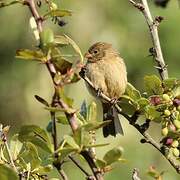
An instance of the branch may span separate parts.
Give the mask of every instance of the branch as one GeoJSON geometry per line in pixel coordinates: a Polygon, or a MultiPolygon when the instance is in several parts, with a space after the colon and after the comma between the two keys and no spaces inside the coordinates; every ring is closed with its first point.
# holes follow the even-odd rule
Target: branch
{"type": "MultiPolygon", "coordinates": [[[[51,56],[46,63],[47,68],[51,76],[54,86],[55,91],[54,95],[52,99],[52,106],[55,107],[58,105],[64,109],[66,111],[65,114],[67,118],[73,132],[74,134],[78,128],[77,117],[75,112],[73,113],[69,113],[68,111],[69,107],[61,98],[59,94],[59,89],[58,85],[55,81],[54,78],[57,72],[56,73],[56,69],[54,65],[51,61],[51,56]]],[[[33,17],[34,17],[37,25],[38,31],[40,34],[42,31],[42,24],[43,20],[42,18],[37,11],[34,1],[35,0],[25,0],[24,5],[27,5],[29,8],[33,17]]],[[[88,163],[94,175],[97,180],[103,180],[103,177],[101,173],[96,169],[98,169],[96,165],[89,152],[86,150],[87,151],[83,151],[81,154],[88,163]]],[[[55,112],[51,112],[51,117],[53,125],[52,133],[54,145],[54,150],[58,149],[57,148],[57,136],[56,127],[55,112]]],[[[61,164],[60,163],[56,164],[55,162],[55,166],[64,180],[65,176],[66,177],[60,168],[61,168],[61,164]]],[[[55,158],[57,155],[58,154],[55,154],[55,158]]]]}
{"type": "MultiPolygon", "coordinates": [[[[117,110],[119,114],[123,115],[129,122],[129,124],[136,128],[139,133],[145,138],[145,142],[149,143],[150,144],[155,148],[165,157],[178,173],[180,173],[180,165],[176,164],[175,160],[165,154],[163,150],[162,150],[160,146],[146,131],[146,130],[143,125],[141,126],[138,124],[136,122],[139,116],[139,112],[137,111],[131,116],[128,115],[123,112],[117,103],[117,102],[114,105],[117,110]]],[[[100,99],[109,103],[112,103],[111,99],[104,94],[103,93],[99,93],[95,88],[91,81],[85,75],[84,71],[83,69],[80,73],[80,75],[85,81],[94,91],[100,99]]],[[[146,120],[145,124],[148,123],[148,120],[146,120]]]]}
{"type": "Polygon", "coordinates": [[[88,177],[92,176],[85,170],[84,169],[71,155],[68,156],[71,161],[84,173],[87,177],[88,177]]]}
{"type": "MultiPolygon", "coordinates": [[[[34,17],[35,21],[37,25],[37,27],[39,34],[41,33],[43,29],[42,26],[43,19],[42,18],[39,14],[36,8],[36,6],[34,0],[25,0],[24,3],[25,6],[26,4],[29,8],[33,17],[34,17]]],[[[54,66],[51,62],[50,60],[46,62],[46,65],[48,70],[51,75],[54,85],[55,92],[54,93],[51,104],[53,106],[51,107],[56,107],[56,103],[59,99],[59,94],[57,89],[56,86],[54,79],[55,73],[56,75],[56,70],[54,66]]],[[[58,148],[57,145],[57,138],[56,121],[55,112],[50,112],[51,116],[52,124],[52,135],[54,147],[54,151],[58,148]]],[[[68,180],[67,176],[63,170],[61,169],[61,165],[59,162],[58,164],[54,163],[55,166],[61,176],[63,180],[68,180]]],[[[55,152],[55,158],[57,158],[57,154],[55,152]]]]}
{"type": "Polygon", "coordinates": [[[153,50],[154,52],[152,53],[155,59],[157,66],[156,68],[158,71],[162,80],[168,78],[168,74],[167,65],[165,63],[162,52],[159,38],[158,33],[158,28],[159,24],[162,20],[163,18],[159,16],[160,17],[157,17],[153,20],[147,1],[148,0],[141,0],[142,3],[136,3],[135,1],[131,0],[129,0],[131,4],[139,10],[141,11],[145,18],[146,22],[148,25],[152,41],[153,45],[153,50]]]}

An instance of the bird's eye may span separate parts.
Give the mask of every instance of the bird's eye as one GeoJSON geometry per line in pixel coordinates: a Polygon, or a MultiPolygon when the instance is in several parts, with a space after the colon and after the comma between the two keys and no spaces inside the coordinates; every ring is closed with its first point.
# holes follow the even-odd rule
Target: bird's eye
{"type": "Polygon", "coordinates": [[[94,50],[94,54],[97,54],[99,52],[96,50],[94,50]]]}

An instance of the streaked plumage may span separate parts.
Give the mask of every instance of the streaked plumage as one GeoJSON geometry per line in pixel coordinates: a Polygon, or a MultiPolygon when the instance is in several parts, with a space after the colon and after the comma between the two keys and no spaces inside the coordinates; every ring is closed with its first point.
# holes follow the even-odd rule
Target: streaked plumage
{"type": "MultiPolygon", "coordinates": [[[[114,99],[118,99],[125,91],[126,86],[127,82],[127,78],[126,67],[123,60],[119,55],[117,51],[113,49],[111,44],[99,42],[89,48],[88,52],[84,55],[87,59],[86,70],[86,75],[94,85],[95,89],[102,91],[104,94],[110,98],[114,99]]],[[[109,135],[110,134],[114,136],[118,133],[124,134],[123,133],[115,108],[109,104],[102,102],[103,104],[103,110],[104,116],[103,120],[112,120],[112,123],[108,124],[107,126],[103,128],[103,133],[105,137],[109,135]]],[[[89,85],[87,85],[88,89],[92,95],[97,96],[89,85]]]]}

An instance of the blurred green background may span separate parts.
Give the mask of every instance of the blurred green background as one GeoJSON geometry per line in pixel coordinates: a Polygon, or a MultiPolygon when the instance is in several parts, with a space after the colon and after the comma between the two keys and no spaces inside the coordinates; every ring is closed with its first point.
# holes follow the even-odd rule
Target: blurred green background
{"type": "MultiPolygon", "coordinates": [[[[23,124],[36,124],[45,128],[50,118],[49,113],[35,100],[34,95],[36,94],[50,101],[53,91],[52,84],[48,73],[44,65],[33,62],[29,62],[15,59],[15,50],[21,48],[32,48],[36,43],[29,25],[30,14],[26,6],[16,5],[11,7],[0,9],[0,58],[1,62],[0,69],[0,122],[6,125],[11,125],[13,133],[18,131],[19,127],[23,124]]],[[[149,32],[143,16],[126,0],[93,0],[89,1],[85,0],[71,0],[67,1],[63,1],[57,2],[62,9],[68,9],[73,11],[73,16],[67,19],[68,25],[62,28],[52,23],[51,21],[46,22],[45,26],[52,27],[56,34],[65,33],[72,37],[79,46],[84,54],[89,46],[98,41],[103,41],[112,43],[115,48],[117,48],[127,64],[128,76],[129,81],[143,92],[143,79],[144,75],[156,73],[152,57],[148,57],[148,49],[152,46],[149,32]]],[[[150,179],[145,173],[150,165],[156,166],[159,171],[165,171],[164,180],[177,180],[180,178],[169,164],[154,148],[149,145],[142,145],[139,141],[141,136],[132,128],[128,124],[126,120],[122,119],[124,128],[125,136],[119,136],[115,139],[113,138],[103,139],[101,132],[98,133],[98,142],[110,142],[109,148],[118,145],[123,146],[125,151],[123,157],[127,159],[126,163],[117,164],[115,168],[105,176],[105,180],[116,179],[131,179],[132,169],[137,167],[143,180],[150,179]]],[[[179,68],[180,70],[180,53],[179,49],[180,45],[180,11],[177,0],[171,0],[166,9],[159,8],[154,5],[153,1],[149,1],[151,11],[155,15],[160,15],[165,17],[159,28],[159,33],[165,60],[168,65],[169,72],[169,76],[180,78],[179,68]]],[[[82,80],[76,84],[66,87],[66,93],[75,99],[75,107],[78,108],[84,99],[88,102],[92,102],[92,98],[88,93],[82,80]]],[[[70,178],[74,180],[83,178],[81,172],[70,163],[65,163],[65,170],[70,178]]],[[[67,126],[58,127],[59,139],[67,130],[67,126]]],[[[150,130],[155,136],[159,137],[160,131],[155,127],[150,130]]],[[[99,148],[97,154],[102,157],[107,148],[99,148]]],[[[98,107],[99,114],[101,114],[101,106],[98,107]]]]}

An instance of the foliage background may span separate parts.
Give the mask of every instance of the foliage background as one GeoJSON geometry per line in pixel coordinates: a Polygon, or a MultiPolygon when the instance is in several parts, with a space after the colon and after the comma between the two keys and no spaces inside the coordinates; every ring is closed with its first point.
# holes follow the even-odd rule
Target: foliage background
{"type": "MultiPolygon", "coordinates": [[[[128,74],[129,81],[137,88],[143,91],[142,79],[144,75],[156,73],[153,62],[151,57],[148,57],[148,50],[151,46],[151,41],[147,26],[142,15],[126,0],[94,0],[88,1],[80,0],[76,1],[71,0],[67,1],[60,1],[58,3],[62,9],[69,9],[73,11],[73,16],[67,19],[68,25],[62,28],[49,21],[46,25],[52,27],[56,33],[65,33],[72,37],[81,48],[83,54],[92,43],[99,41],[106,41],[111,43],[117,48],[127,64],[128,74]]],[[[49,119],[49,115],[35,99],[33,96],[37,94],[46,99],[51,99],[52,86],[50,77],[44,65],[33,62],[27,62],[20,60],[14,60],[15,50],[21,48],[30,48],[36,44],[28,22],[30,14],[26,7],[21,7],[19,4],[11,7],[1,9],[0,14],[1,29],[0,32],[0,58],[1,62],[0,69],[0,122],[6,125],[11,125],[14,134],[22,124],[36,124],[45,128],[49,119]]],[[[124,158],[128,159],[126,163],[116,165],[116,169],[107,174],[105,179],[117,179],[120,177],[123,179],[131,179],[132,169],[135,167],[139,169],[142,179],[148,179],[146,172],[150,165],[155,165],[159,171],[164,170],[166,171],[164,178],[166,180],[170,179],[175,180],[179,177],[175,171],[163,157],[152,147],[148,145],[143,145],[139,143],[141,137],[137,134],[136,130],[131,127],[122,119],[125,133],[125,137],[119,136],[115,139],[113,138],[103,139],[101,133],[98,134],[98,141],[111,142],[111,147],[119,144],[125,148],[124,158]]],[[[154,15],[160,15],[165,17],[165,20],[161,23],[159,31],[162,49],[164,54],[165,60],[168,65],[169,73],[170,77],[175,77],[180,78],[179,68],[180,68],[179,54],[180,36],[179,26],[180,12],[177,1],[171,1],[166,9],[158,8],[149,0],[151,10],[154,15]]],[[[84,99],[88,102],[92,101],[92,97],[88,93],[82,80],[78,84],[66,87],[66,93],[75,99],[75,104],[78,109],[84,99]]],[[[75,180],[83,177],[80,171],[73,167],[70,163],[66,163],[65,170],[70,178],[75,180]]],[[[58,133],[61,134],[71,130],[64,127],[58,127],[58,133]]],[[[154,131],[154,135],[158,137],[160,133],[156,126],[150,130],[154,131]]],[[[105,150],[104,148],[99,148],[98,154],[102,157],[105,150]]],[[[101,119],[101,107],[98,107],[99,111],[98,119],[101,119]]]]}

